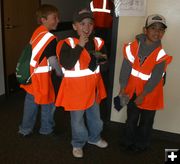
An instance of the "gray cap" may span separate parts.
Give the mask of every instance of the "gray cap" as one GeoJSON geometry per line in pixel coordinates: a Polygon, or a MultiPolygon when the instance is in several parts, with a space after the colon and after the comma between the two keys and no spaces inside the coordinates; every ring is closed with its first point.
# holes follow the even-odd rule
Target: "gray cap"
{"type": "Polygon", "coordinates": [[[83,9],[79,11],[75,13],[74,12],[73,18],[73,22],[81,22],[82,20],[86,18],[90,18],[94,20],[94,18],[92,12],[87,9],[83,9]]]}
{"type": "Polygon", "coordinates": [[[157,14],[152,14],[154,15],[149,15],[146,20],[146,24],[145,27],[149,27],[151,25],[155,23],[162,23],[165,27],[166,29],[167,27],[167,26],[165,18],[161,15],[157,14]]]}

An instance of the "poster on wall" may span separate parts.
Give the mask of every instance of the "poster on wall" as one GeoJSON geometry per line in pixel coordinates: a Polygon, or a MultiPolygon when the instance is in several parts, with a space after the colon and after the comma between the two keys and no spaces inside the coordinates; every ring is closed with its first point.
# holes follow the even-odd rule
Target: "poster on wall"
{"type": "Polygon", "coordinates": [[[115,13],[117,17],[120,16],[145,16],[146,12],[146,0],[116,0],[114,1],[115,7],[115,13]]]}

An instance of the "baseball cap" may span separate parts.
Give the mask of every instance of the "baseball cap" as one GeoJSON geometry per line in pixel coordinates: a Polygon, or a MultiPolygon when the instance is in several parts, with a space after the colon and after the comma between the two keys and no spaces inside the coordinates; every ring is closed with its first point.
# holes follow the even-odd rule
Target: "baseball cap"
{"type": "Polygon", "coordinates": [[[167,26],[165,18],[161,15],[157,14],[152,14],[154,15],[150,15],[147,17],[145,27],[149,27],[151,25],[155,23],[162,23],[165,27],[166,29],[167,27],[167,26]]]}
{"type": "Polygon", "coordinates": [[[73,22],[80,22],[84,19],[86,18],[90,18],[94,20],[92,12],[87,9],[82,9],[82,10],[75,12],[73,16],[73,22]]]}

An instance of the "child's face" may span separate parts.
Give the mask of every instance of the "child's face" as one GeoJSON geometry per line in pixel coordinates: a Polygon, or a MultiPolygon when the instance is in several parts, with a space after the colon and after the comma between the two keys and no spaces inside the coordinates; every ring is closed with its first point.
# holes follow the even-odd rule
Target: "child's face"
{"type": "Polygon", "coordinates": [[[147,38],[146,42],[150,44],[151,44],[157,41],[161,40],[164,35],[165,31],[165,28],[163,24],[161,23],[155,23],[153,24],[144,30],[145,34],[146,34],[147,38]]]}
{"type": "Polygon", "coordinates": [[[59,17],[58,13],[52,13],[48,15],[47,18],[42,18],[42,24],[48,28],[48,30],[55,30],[56,29],[59,22],[59,17]]]}
{"type": "Polygon", "coordinates": [[[84,19],[80,22],[75,22],[73,25],[74,30],[77,31],[77,32],[79,36],[86,35],[84,36],[89,37],[92,32],[93,32],[94,26],[94,21],[90,18],[86,18],[84,19]]]}

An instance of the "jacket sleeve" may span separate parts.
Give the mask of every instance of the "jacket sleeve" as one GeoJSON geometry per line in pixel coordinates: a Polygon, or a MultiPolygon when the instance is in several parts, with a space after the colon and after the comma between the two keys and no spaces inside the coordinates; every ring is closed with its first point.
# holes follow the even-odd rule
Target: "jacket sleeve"
{"type": "Polygon", "coordinates": [[[60,65],[58,63],[57,57],[56,56],[52,56],[48,58],[49,63],[55,71],[57,76],[63,76],[63,75],[60,65]]]}
{"type": "Polygon", "coordinates": [[[71,48],[66,42],[64,42],[61,49],[60,54],[60,64],[66,69],[72,69],[76,63],[77,61],[80,57],[80,55],[83,49],[81,46],[77,45],[76,46],[75,48],[71,48]]]}
{"type": "Polygon", "coordinates": [[[45,56],[47,59],[52,56],[56,56],[56,50],[57,40],[55,39],[53,39],[47,46],[44,50],[39,60],[39,64],[43,59],[45,56]]]}
{"type": "Polygon", "coordinates": [[[128,82],[128,80],[130,76],[132,68],[131,63],[125,58],[124,57],[123,62],[121,68],[119,81],[120,83],[121,88],[125,88],[128,82]]]}
{"type": "Polygon", "coordinates": [[[157,64],[156,65],[153,70],[152,73],[151,78],[149,79],[144,87],[144,91],[147,93],[151,92],[156,86],[160,81],[161,80],[163,76],[162,76],[164,72],[165,66],[165,61],[162,62],[157,64]]]}
{"type": "MultiPolygon", "coordinates": [[[[106,72],[108,69],[109,68],[109,61],[107,57],[107,62],[105,64],[102,65],[100,65],[100,70],[101,72],[106,72]]],[[[104,44],[100,51],[102,54],[106,54],[107,55],[107,51],[106,48],[104,44]]],[[[107,56],[108,57],[108,56],[107,56]]]]}

